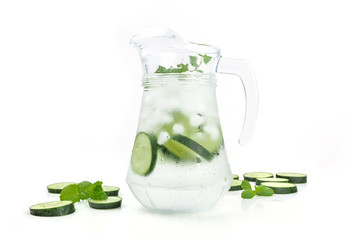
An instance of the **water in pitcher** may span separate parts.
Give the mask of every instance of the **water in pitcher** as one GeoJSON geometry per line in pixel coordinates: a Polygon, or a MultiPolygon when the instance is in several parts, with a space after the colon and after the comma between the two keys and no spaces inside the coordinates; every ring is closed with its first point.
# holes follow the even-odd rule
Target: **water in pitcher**
{"type": "Polygon", "coordinates": [[[146,77],[143,83],[144,89],[143,100],[138,129],[138,135],[143,133],[154,138],[156,150],[154,165],[149,167],[150,174],[139,174],[130,167],[127,178],[128,182],[131,186],[131,190],[139,201],[148,208],[165,211],[195,211],[210,208],[228,189],[232,181],[231,174],[224,149],[223,138],[218,116],[217,102],[214,96],[216,79],[208,75],[181,75],[173,74],[169,76],[165,74],[158,76],[154,74],[146,77]]]}

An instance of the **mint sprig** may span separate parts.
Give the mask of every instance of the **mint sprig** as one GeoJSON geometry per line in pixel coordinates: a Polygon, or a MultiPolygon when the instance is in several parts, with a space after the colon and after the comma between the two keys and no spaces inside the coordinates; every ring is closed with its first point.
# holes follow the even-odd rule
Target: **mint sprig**
{"type": "Polygon", "coordinates": [[[156,69],[155,73],[180,73],[189,71],[188,64],[184,64],[182,63],[177,65],[177,68],[172,67],[172,66],[169,68],[168,69],[162,66],[159,66],[157,70],[156,69]]]}
{"type": "Polygon", "coordinates": [[[176,67],[171,66],[168,68],[165,67],[160,65],[156,71],[154,72],[157,73],[175,73],[192,72],[196,71],[197,72],[203,73],[203,71],[199,69],[199,68],[203,62],[206,64],[207,64],[211,61],[212,57],[205,54],[204,55],[200,54],[197,55],[199,56],[189,56],[190,64],[193,68],[194,69],[189,69],[189,64],[187,64],[181,63],[176,65],[176,67]]]}
{"type": "Polygon", "coordinates": [[[93,183],[86,181],[84,181],[78,184],[72,184],[65,187],[63,189],[60,194],[60,199],[61,201],[68,200],[74,202],[72,203],[79,202],[81,201],[79,200],[85,200],[90,198],[96,200],[105,200],[108,198],[107,194],[103,191],[102,186],[102,182],[98,181],[92,184],[93,183]]]}
{"type": "Polygon", "coordinates": [[[244,189],[244,190],[241,195],[243,199],[250,199],[254,197],[255,195],[262,196],[271,196],[275,193],[274,192],[271,188],[261,185],[259,186],[255,186],[255,190],[253,190],[250,184],[247,180],[243,180],[241,184],[241,188],[244,189]]]}

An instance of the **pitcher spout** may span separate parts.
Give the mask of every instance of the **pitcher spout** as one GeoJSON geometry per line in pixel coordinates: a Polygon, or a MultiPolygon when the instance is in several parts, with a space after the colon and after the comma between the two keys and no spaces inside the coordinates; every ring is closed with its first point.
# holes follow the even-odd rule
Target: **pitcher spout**
{"type": "Polygon", "coordinates": [[[163,27],[149,27],[142,30],[131,38],[130,43],[132,45],[138,49],[142,64],[144,74],[159,73],[184,73],[189,74],[194,73],[198,74],[205,73],[215,73],[220,56],[220,50],[216,47],[209,45],[190,42],[182,38],[175,32],[170,29],[163,27]]]}

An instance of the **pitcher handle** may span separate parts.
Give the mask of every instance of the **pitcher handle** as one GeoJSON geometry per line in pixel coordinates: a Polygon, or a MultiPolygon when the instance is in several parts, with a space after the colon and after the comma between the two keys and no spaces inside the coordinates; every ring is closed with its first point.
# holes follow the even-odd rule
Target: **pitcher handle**
{"type": "Polygon", "coordinates": [[[250,64],[247,60],[241,59],[234,59],[224,58],[222,56],[217,67],[217,72],[224,74],[232,74],[238,76],[241,80],[244,88],[246,105],[245,106],[245,116],[242,131],[238,140],[240,144],[244,146],[248,143],[252,136],[256,121],[258,112],[258,92],[256,80],[254,73],[250,64]]]}

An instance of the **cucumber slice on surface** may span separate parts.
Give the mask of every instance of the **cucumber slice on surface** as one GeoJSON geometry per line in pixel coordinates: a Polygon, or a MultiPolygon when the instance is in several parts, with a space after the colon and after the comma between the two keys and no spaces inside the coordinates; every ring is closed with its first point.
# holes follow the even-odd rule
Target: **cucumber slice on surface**
{"type": "Polygon", "coordinates": [[[114,196],[110,196],[105,200],[97,200],[89,199],[88,202],[90,207],[96,209],[111,209],[120,207],[122,202],[122,198],[120,197],[114,196]]]}
{"type": "Polygon", "coordinates": [[[264,182],[260,184],[263,185],[272,189],[273,189],[275,194],[285,194],[296,193],[297,191],[297,187],[295,184],[291,183],[272,182],[271,182],[264,182]]]}
{"type": "Polygon", "coordinates": [[[290,183],[306,183],[307,181],[307,176],[306,174],[298,173],[282,172],[284,173],[276,173],[276,177],[283,178],[284,178],[288,179],[290,183]]]}
{"type": "Polygon", "coordinates": [[[118,196],[118,195],[120,188],[115,186],[102,186],[104,192],[109,196],[118,196]]]}
{"type": "Polygon", "coordinates": [[[144,132],[141,132],[137,134],[132,152],[131,161],[131,166],[133,171],[138,174],[143,176],[147,175],[152,172],[156,162],[157,152],[157,148],[156,139],[152,136],[144,132]]]}
{"type": "Polygon", "coordinates": [[[268,178],[273,177],[273,174],[272,173],[264,172],[250,172],[243,174],[244,180],[255,182],[257,178],[268,178]]]}
{"type": "Polygon", "coordinates": [[[233,180],[232,184],[229,190],[230,191],[237,191],[242,190],[241,185],[242,181],[240,180],[235,180],[237,179],[233,180]]]}
{"type": "Polygon", "coordinates": [[[257,178],[256,181],[256,185],[260,185],[263,182],[286,182],[284,183],[289,182],[289,180],[285,178],[257,178]]]}
{"type": "Polygon", "coordinates": [[[29,207],[30,211],[30,214],[37,216],[46,216],[50,217],[55,216],[62,216],[70,214],[76,211],[73,202],[71,201],[53,201],[51,202],[47,202],[34,205],[29,207]]]}
{"type": "Polygon", "coordinates": [[[61,183],[56,183],[48,185],[47,188],[48,192],[51,193],[61,193],[62,189],[67,186],[73,184],[77,184],[74,182],[59,182],[61,183]]]}
{"type": "Polygon", "coordinates": [[[239,176],[235,174],[232,174],[233,179],[235,180],[239,180],[239,176]]]}

